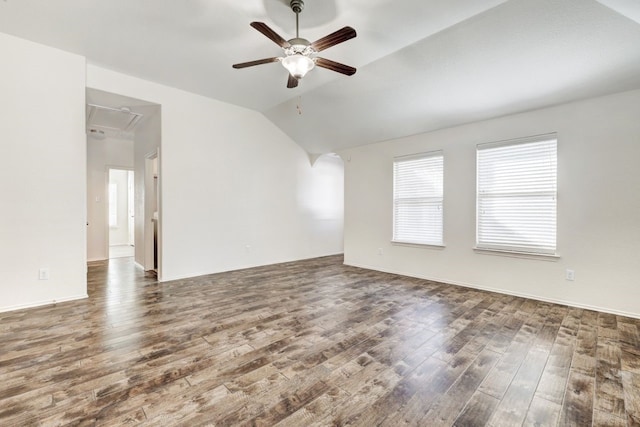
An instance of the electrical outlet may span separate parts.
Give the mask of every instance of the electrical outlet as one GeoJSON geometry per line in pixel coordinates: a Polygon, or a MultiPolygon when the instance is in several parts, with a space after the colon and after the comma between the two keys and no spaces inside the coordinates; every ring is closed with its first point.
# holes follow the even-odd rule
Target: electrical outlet
{"type": "Polygon", "coordinates": [[[39,271],[39,280],[49,280],[49,268],[40,268],[39,271]]]}
{"type": "Polygon", "coordinates": [[[245,245],[245,250],[248,254],[251,250],[251,246],[249,245],[245,245]]]}
{"type": "Polygon", "coordinates": [[[575,271],[571,269],[567,269],[566,272],[565,277],[567,281],[574,281],[575,279],[575,271]]]}
{"type": "Polygon", "coordinates": [[[383,248],[378,248],[378,255],[383,255],[383,248]]]}

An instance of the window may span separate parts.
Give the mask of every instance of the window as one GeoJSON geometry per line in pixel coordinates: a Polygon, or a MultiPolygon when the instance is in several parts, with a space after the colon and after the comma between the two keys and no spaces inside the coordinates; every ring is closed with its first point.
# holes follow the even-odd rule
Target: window
{"type": "Polygon", "coordinates": [[[529,253],[554,254],[556,249],[556,205],[557,183],[557,138],[555,134],[510,141],[477,145],[477,248],[482,249],[490,249],[529,253]]]}
{"type": "Polygon", "coordinates": [[[393,241],[397,242],[418,244],[443,245],[443,156],[441,151],[394,159],[394,176],[393,241]]]}

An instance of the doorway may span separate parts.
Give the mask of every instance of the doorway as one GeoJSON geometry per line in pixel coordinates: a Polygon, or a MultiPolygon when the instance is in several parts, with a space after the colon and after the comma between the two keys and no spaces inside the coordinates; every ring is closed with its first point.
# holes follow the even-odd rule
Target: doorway
{"type": "Polygon", "coordinates": [[[146,271],[156,270],[159,278],[162,272],[162,226],[160,169],[161,121],[161,105],[87,87],[87,215],[87,261],[102,261],[115,257],[134,256],[132,265],[146,271]],[[117,200],[116,206],[109,208],[109,169],[132,171],[126,178],[120,178],[121,183],[112,198],[117,200]],[[154,237],[155,227],[158,233],[154,237]],[[111,227],[109,221],[111,215],[111,227]]]}
{"type": "Polygon", "coordinates": [[[135,219],[134,200],[134,170],[109,168],[108,174],[108,251],[110,259],[114,258],[131,257],[135,256],[134,237],[134,223],[135,219]]]}

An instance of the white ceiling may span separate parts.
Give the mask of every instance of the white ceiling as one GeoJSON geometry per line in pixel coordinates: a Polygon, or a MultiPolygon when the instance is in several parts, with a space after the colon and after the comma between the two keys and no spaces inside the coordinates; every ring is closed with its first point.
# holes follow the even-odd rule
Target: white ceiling
{"type": "Polygon", "coordinates": [[[281,48],[248,25],[252,21],[263,21],[286,39],[295,36],[295,17],[285,0],[0,0],[0,31],[86,56],[90,63],[260,111],[310,153],[322,153],[594,96],[640,88],[640,0],[307,0],[300,22],[300,35],[312,41],[349,24],[357,30],[359,37],[321,52],[323,57],[357,67],[359,71],[351,78],[320,68],[312,70],[296,89],[286,89],[286,72],[277,62],[236,71],[230,67],[234,63],[281,55],[281,48]]]}

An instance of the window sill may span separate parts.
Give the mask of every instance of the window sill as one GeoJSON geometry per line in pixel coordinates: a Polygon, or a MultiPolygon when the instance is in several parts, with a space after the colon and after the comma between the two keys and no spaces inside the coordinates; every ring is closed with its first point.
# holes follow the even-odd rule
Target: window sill
{"type": "Polygon", "coordinates": [[[474,247],[473,250],[477,253],[487,255],[502,256],[518,258],[530,259],[546,261],[550,261],[554,262],[559,260],[560,256],[557,254],[549,254],[539,253],[523,252],[513,251],[498,249],[482,248],[474,247]]]}
{"type": "Polygon", "coordinates": [[[398,241],[393,241],[392,239],[391,244],[397,246],[404,246],[420,248],[435,249],[444,249],[446,245],[442,244],[443,245],[429,244],[417,243],[398,241]]]}

